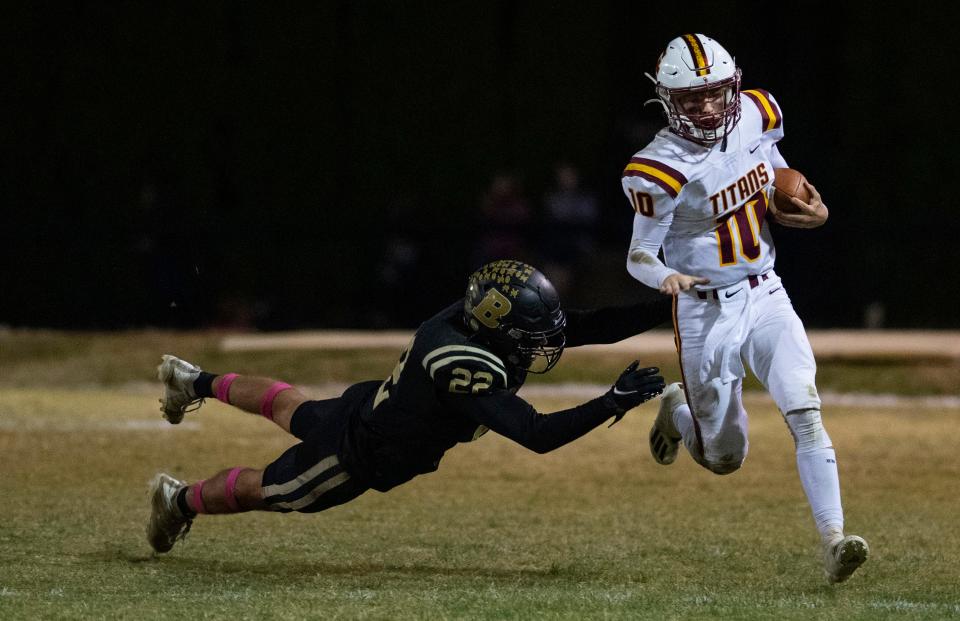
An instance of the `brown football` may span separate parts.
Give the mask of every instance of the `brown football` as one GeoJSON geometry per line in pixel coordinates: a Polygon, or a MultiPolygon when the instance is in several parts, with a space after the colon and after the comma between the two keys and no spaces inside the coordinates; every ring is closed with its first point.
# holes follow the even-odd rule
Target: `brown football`
{"type": "Polygon", "coordinates": [[[804,184],[805,178],[803,174],[796,170],[789,168],[775,168],[774,173],[774,195],[773,200],[775,209],[782,213],[799,213],[799,209],[790,201],[790,197],[795,197],[806,203],[810,203],[811,195],[804,184]]]}

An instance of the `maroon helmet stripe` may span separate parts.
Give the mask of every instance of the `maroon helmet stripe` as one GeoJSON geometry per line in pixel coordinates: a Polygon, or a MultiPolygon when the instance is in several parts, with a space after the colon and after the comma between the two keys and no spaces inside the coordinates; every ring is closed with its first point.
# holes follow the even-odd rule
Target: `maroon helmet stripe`
{"type": "Polygon", "coordinates": [[[655,176],[642,171],[632,170],[625,170],[623,177],[639,177],[654,183],[660,187],[673,198],[676,198],[678,194],[674,188],[661,179],[655,176]]]}
{"type": "Polygon", "coordinates": [[[773,99],[768,91],[761,89],[754,89],[762,94],[767,100],[774,115],[775,121],[773,128],[777,128],[780,127],[782,123],[782,114],[778,106],[773,99]]]}
{"type": "Polygon", "coordinates": [[[697,35],[693,34],[682,35],[682,38],[687,46],[695,65],[696,75],[703,76],[710,73],[706,51],[697,35]]]}
{"type": "Polygon", "coordinates": [[[630,161],[633,163],[643,164],[657,169],[672,177],[683,185],[687,184],[688,182],[687,178],[681,173],[675,169],[667,165],[655,160],[639,157],[632,157],[630,161]]]}
{"type": "Polygon", "coordinates": [[[761,131],[765,132],[769,122],[770,118],[766,111],[766,110],[759,98],[754,94],[747,91],[741,91],[751,99],[758,109],[761,115],[762,119],[761,131]]]}

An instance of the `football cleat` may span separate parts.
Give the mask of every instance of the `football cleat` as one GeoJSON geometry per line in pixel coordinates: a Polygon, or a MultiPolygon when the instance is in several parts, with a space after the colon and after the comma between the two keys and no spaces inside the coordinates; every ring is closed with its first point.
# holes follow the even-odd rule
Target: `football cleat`
{"type": "Polygon", "coordinates": [[[869,548],[867,542],[862,538],[853,534],[832,540],[824,546],[824,569],[827,580],[832,584],[843,582],[849,578],[867,559],[869,555],[869,548]]]}
{"type": "Polygon", "coordinates": [[[649,442],[651,453],[658,464],[667,465],[674,463],[678,453],[679,443],[682,438],[673,421],[672,416],[675,409],[686,402],[682,383],[672,383],[662,393],[658,414],[650,431],[649,442]]]}
{"type": "Polygon", "coordinates": [[[203,404],[203,399],[196,396],[193,386],[194,381],[199,377],[201,369],[195,365],[171,355],[162,355],[162,362],[158,367],[158,378],[163,382],[165,389],[164,396],[161,400],[163,416],[172,424],[179,424],[186,412],[198,409],[203,404]],[[195,407],[189,407],[195,403],[195,407]]]}
{"type": "Polygon", "coordinates": [[[164,473],[158,473],[150,483],[151,514],[146,531],[148,542],[157,553],[164,553],[171,550],[176,541],[184,539],[189,531],[193,520],[184,516],[177,505],[176,499],[178,492],[187,485],[164,473]]]}

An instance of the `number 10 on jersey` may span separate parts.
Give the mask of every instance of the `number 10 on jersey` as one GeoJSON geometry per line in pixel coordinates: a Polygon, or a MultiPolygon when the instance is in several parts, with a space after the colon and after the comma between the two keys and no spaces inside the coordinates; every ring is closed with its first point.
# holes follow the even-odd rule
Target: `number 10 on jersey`
{"type": "Polygon", "coordinates": [[[748,200],[744,205],[734,212],[718,219],[718,227],[715,232],[717,240],[720,266],[724,266],[736,264],[738,260],[736,255],[737,248],[735,244],[732,228],[736,227],[739,241],[739,255],[748,262],[755,262],[761,256],[760,237],[761,229],[767,209],[767,195],[762,189],[748,200]]]}
{"type": "Polygon", "coordinates": [[[637,213],[644,216],[651,217],[654,215],[653,202],[652,196],[643,192],[638,192],[632,188],[629,189],[632,205],[637,213]]]}

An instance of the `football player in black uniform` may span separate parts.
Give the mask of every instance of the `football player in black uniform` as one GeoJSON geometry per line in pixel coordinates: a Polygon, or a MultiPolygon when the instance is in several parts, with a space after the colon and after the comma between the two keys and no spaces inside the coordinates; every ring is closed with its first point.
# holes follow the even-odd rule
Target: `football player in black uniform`
{"type": "Polygon", "coordinates": [[[662,392],[665,384],[657,369],[631,364],[606,394],[575,407],[543,416],[516,394],[529,373],[545,373],[557,363],[565,346],[616,342],[668,320],[671,306],[659,300],[627,307],[563,312],[555,289],[543,274],[522,261],[502,260],[485,265],[470,277],[466,296],[421,324],[387,380],[363,382],[349,387],[339,399],[311,400],[290,385],[267,378],[211,374],[174,356],[164,356],[158,371],[165,388],[162,409],[169,422],[177,425],[190,406],[199,407],[205,397],[213,397],[252,413],[259,413],[301,440],[264,469],[228,468],[205,480],[188,485],[164,473],[157,474],[151,485],[152,512],[147,531],[149,543],[158,552],[167,552],[188,530],[197,513],[233,513],[252,510],[315,512],[348,502],[371,488],[383,492],[437,468],[445,452],[460,442],[469,442],[492,430],[542,454],[571,442],[612,417],[618,421],[626,412],[662,392]]]}

